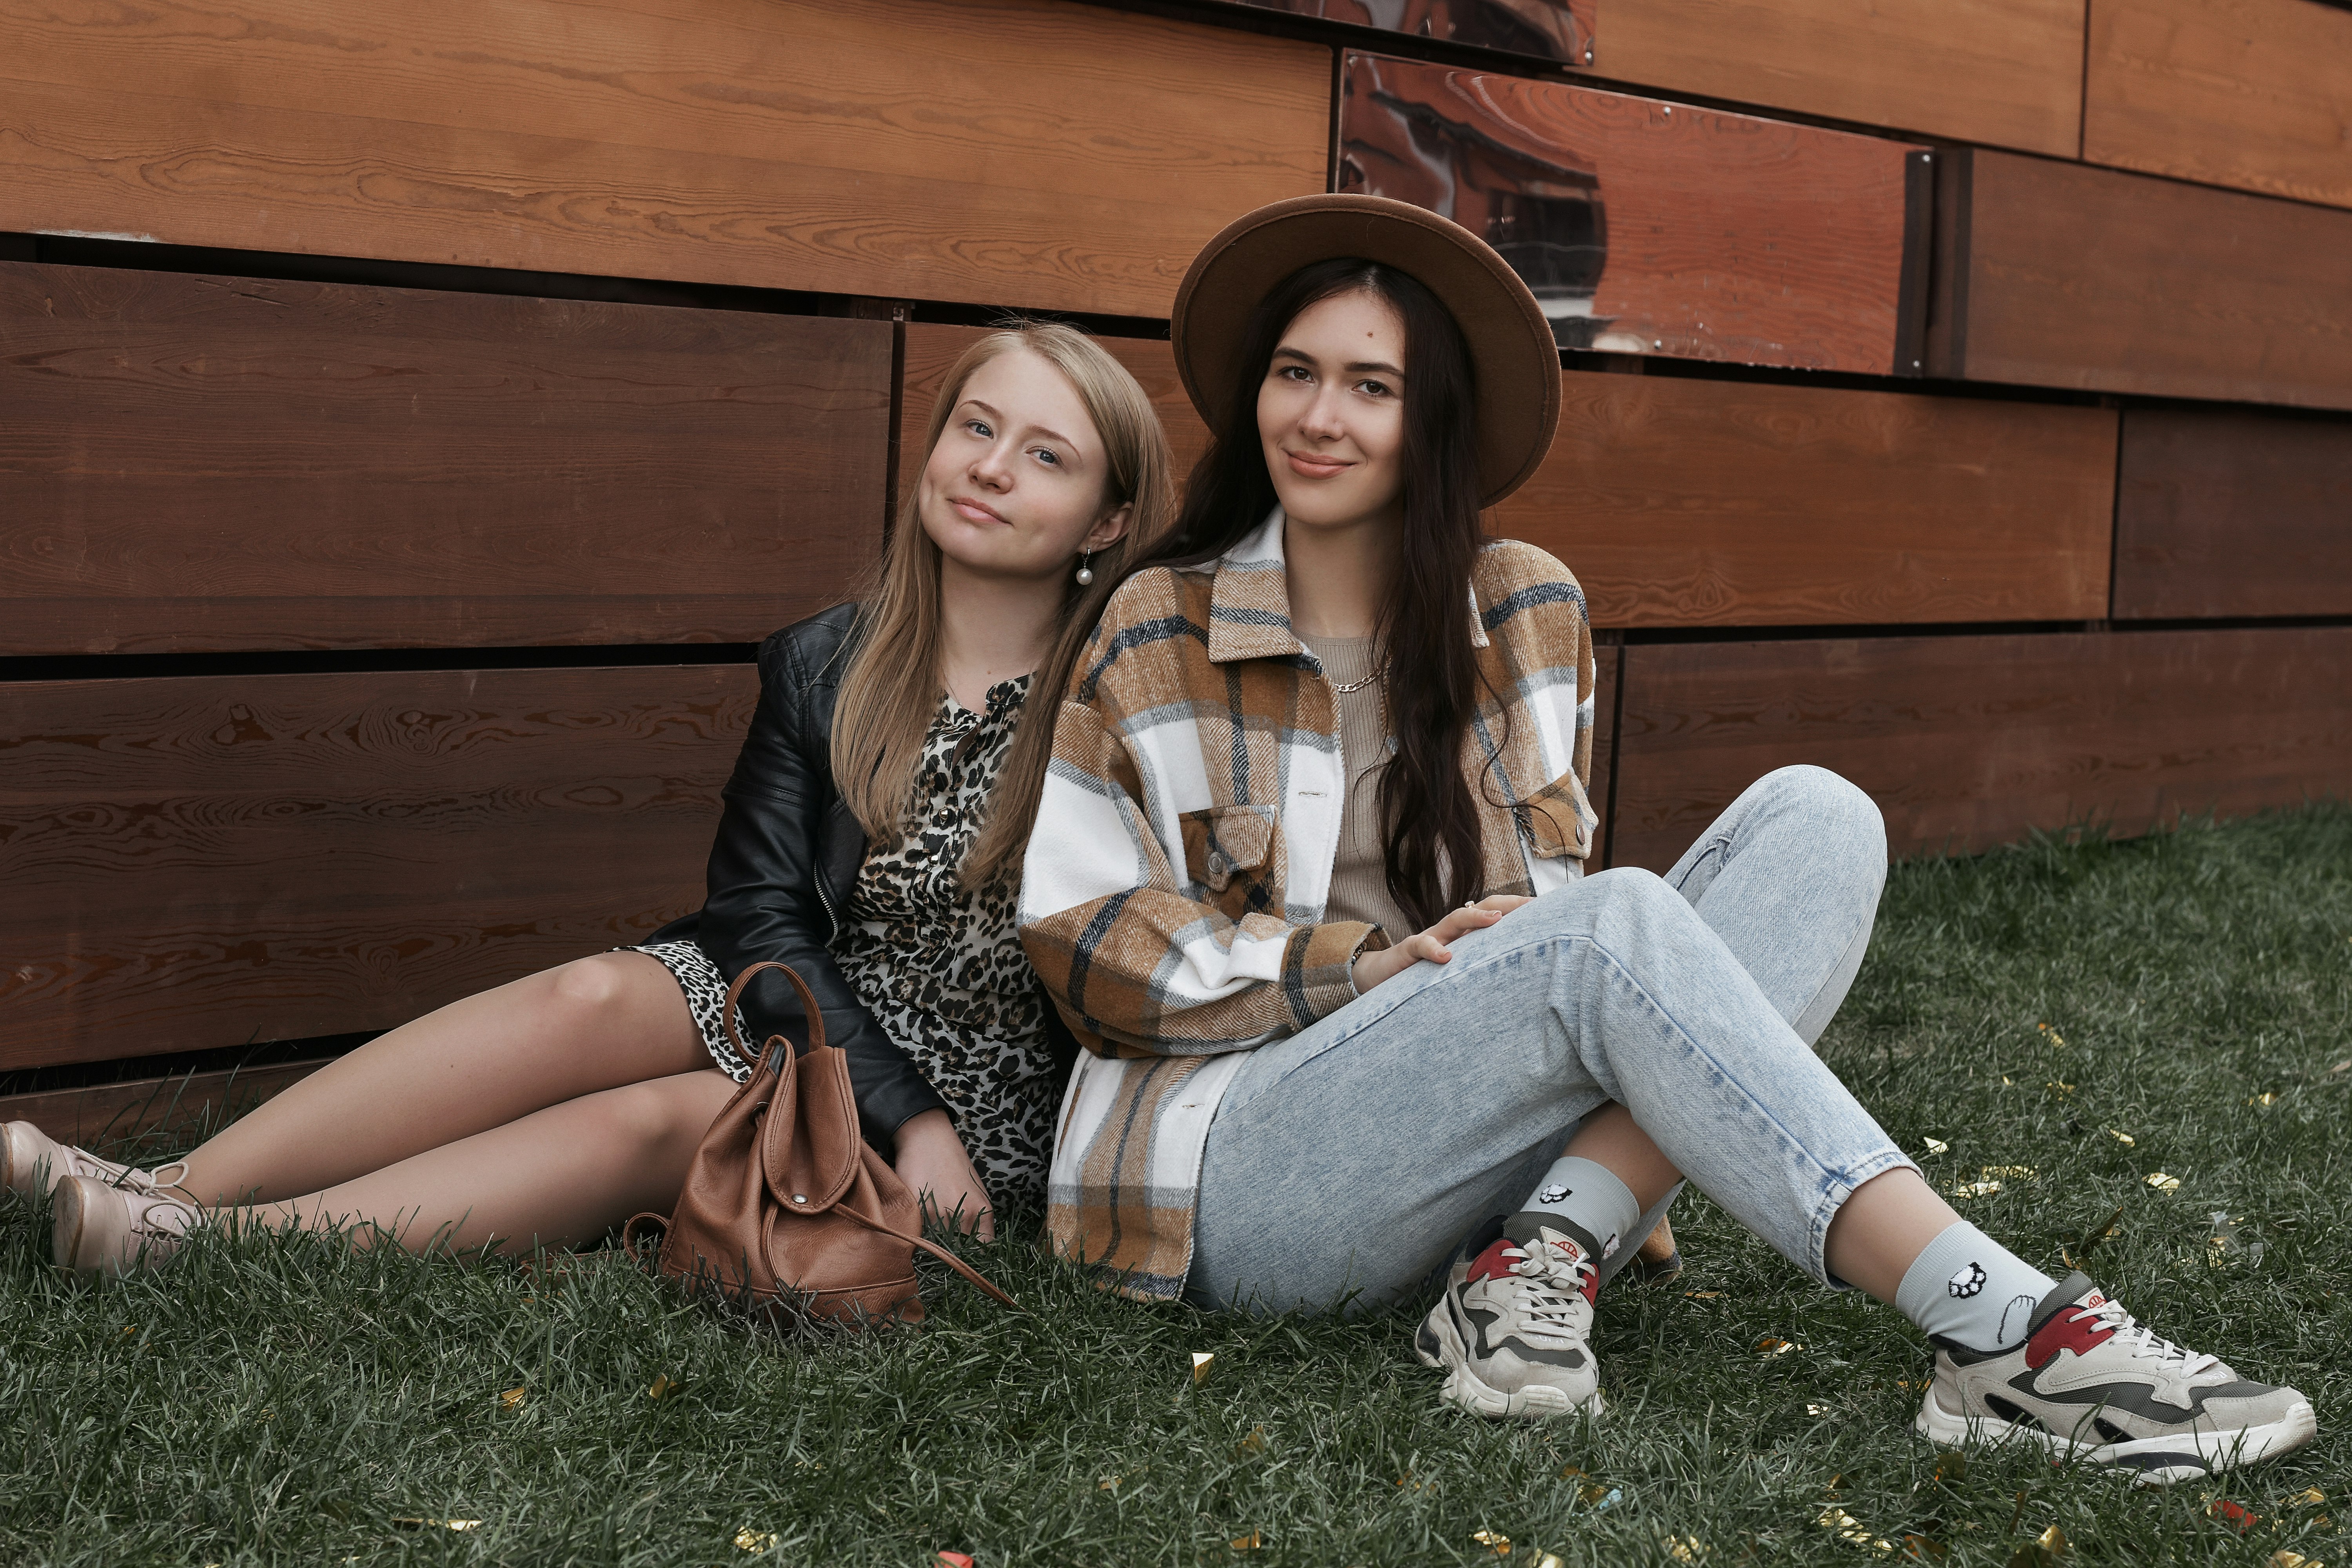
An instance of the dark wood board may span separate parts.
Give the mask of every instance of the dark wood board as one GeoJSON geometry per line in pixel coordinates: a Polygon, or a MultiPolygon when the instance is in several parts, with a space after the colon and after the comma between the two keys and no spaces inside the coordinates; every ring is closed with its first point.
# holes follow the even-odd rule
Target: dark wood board
{"type": "Polygon", "coordinates": [[[1742,789],[1772,768],[1801,763],[1831,767],[1869,792],[1885,811],[1895,855],[1973,850],[2094,819],[2126,836],[2209,809],[2231,816],[2352,788],[2352,627],[2262,628],[1629,646],[1617,744],[1615,862],[1664,870],[1742,789]]]}
{"type": "Polygon", "coordinates": [[[0,1097],[0,1121],[28,1121],[56,1141],[101,1151],[123,1142],[156,1133],[189,1133],[215,1128],[243,1114],[326,1064],[322,1058],[236,1069],[196,1072],[79,1089],[49,1090],[0,1097]]]}
{"type": "Polygon", "coordinates": [[[746,665],[161,679],[0,684],[0,1068],[47,1065],[383,1029],[473,991],[625,942],[698,905],[719,797],[756,699],[757,674],[746,665]]]}
{"type": "Polygon", "coordinates": [[[1596,625],[1626,627],[2097,619],[2106,606],[2116,415],[2109,410],[1764,384],[1569,372],[1564,376],[1563,419],[1549,457],[1531,482],[1496,511],[1494,531],[1531,541],[1562,559],[1583,584],[1596,625]]]}
{"type": "Polygon", "coordinates": [[[2124,413],[2116,526],[2114,615],[2117,619],[2352,616],[2352,420],[2266,414],[2244,409],[2133,409],[2124,413]]]}
{"type": "Polygon", "coordinates": [[[2078,148],[2084,0],[1600,0],[1594,68],[1618,80],[1958,141],[2072,157],[2078,148]]]}
{"type": "Polygon", "coordinates": [[[1587,795],[1601,818],[1586,862],[1588,873],[1608,866],[1612,827],[1610,797],[1615,750],[1615,724],[1618,688],[1623,649],[1613,644],[1595,647],[1595,719],[1591,763],[1587,795]]]}
{"type": "Polygon", "coordinates": [[[1408,200],[1453,217],[1493,242],[1533,286],[1564,346],[1881,374],[1916,369],[1895,362],[1904,303],[1908,158],[1923,150],[1883,140],[1591,89],[1349,52],[1343,63],[1338,187],[1408,200]]]}
{"type": "Polygon", "coordinates": [[[878,547],[884,510],[893,331],[890,323],[0,262],[0,653],[752,640],[836,600],[878,547]]]}
{"type": "Polygon", "coordinates": [[[1517,54],[1573,68],[1589,66],[1593,58],[1594,24],[1598,0],[1406,0],[1401,5],[1377,0],[1226,0],[1232,2],[1384,31],[1517,54]]]}
{"type": "Polygon", "coordinates": [[[0,230],[95,232],[184,244],[1163,316],[1193,251],[1234,216],[1266,202],[1325,188],[1331,71],[1328,48],[1055,0],[625,0],[592,6],[546,0],[475,6],[323,0],[241,0],[226,10],[169,1],[129,11],[10,4],[0,9],[0,230]]]}
{"type": "Polygon", "coordinates": [[[2090,0],[2083,156],[2093,162],[2339,206],[2352,206],[2352,156],[2347,156],[2347,126],[2352,124],[2352,10],[2306,0],[2090,0]]]}
{"type": "Polygon", "coordinates": [[[1930,375],[2195,399],[2352,409],[2352,213],[2090,166],[1964,149],[1943,154],[1939,245],[1948,247],[1931,310],[1930,375]]]}
{"type": "MultiPolygon", "coordinates": [[[[916,478],[928,451],[924,442],[934,403],[957,358],[986,334],[986,329],[917,321],[906,327],[900,397],[901,487],[905,490],[916,478]]],[[[1193,409],[1176,372],[1171,345],[1167,341],[1106,336],[1097,341],[1135,376],[1150,399],[1168,434],[1180,481],[1208,446],[1208,432],[1193,409]]]]}

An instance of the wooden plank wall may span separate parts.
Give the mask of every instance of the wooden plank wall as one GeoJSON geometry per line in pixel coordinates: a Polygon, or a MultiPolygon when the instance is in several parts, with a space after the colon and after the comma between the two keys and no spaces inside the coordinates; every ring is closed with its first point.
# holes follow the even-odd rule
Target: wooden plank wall
{"type": "Polygon", "coordinates": [[[1199,242],[1261,202],[1340,186],[1398,194],[1482,228],[1537,284],[1564,349],[1561,437],[1493,528],[1553,551],[1583,582],[1601,640],[1595,775],[1605,861],[1662,868],[1759,773],[1798,761],[1840,768],[1881,801],[1899,853],[1971,850],[2085,819],[2136,832],[2183,812],[2252,810],[2352,786],[2352,13],[2309,0],[642,0],[467,8],[245,0],[226,11],[0,5],[0,1086],[49,1090],[106,1061],[367,1032],[474,989],[635,937],[696,902],[719,787],[755,695],[749,645],[845,592],[878,547],[947,367],[1004,312],[1066,312],[1096,329],[1151,394],[1186,468],[1207,440],[1176,384],[1163,319],[1199,242]]]}

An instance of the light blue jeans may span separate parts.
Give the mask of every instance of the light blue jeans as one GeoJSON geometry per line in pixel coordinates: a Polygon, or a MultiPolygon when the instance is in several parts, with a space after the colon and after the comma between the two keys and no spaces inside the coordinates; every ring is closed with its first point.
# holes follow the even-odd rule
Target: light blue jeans
{"type": "MultiPolygon", "coordinates": [[[[1858,1184],[1909,1162],[1811,1049],[1859,971],[1886,873],[1884,821],[1868,796],[1827,770],[1794,766],[1766,775],[1738,798],[1665,876],[1622,868],[1580,879],[1455,942],[1450,964],[1417,964],[1297,1035],[1258,1048],[1227,1089],[1206,1142],[1187,1300],[1265,1311],[1347,1303],[1363,1310],[1411,1297],[1475,1226],[1517,1209],[1583,1118],[1607,1101],[1622,1102],[1686,1178],[1815,1279],[1830,1284],[1822,1253],[1832,1215],[1858,1184]]],[[[1612,1272],[1633,1254],[1631,1240],[1609,1261],[1612,1272]]],[[[1634,1231],[1646,1236],[1664,1202],[1634,1231]]]]}

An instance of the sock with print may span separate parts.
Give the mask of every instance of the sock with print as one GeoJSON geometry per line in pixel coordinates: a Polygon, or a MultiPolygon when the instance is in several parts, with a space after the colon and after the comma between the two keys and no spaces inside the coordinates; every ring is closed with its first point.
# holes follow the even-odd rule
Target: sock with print
{"type": "Polygon", "coordinates": [[[1553,1163],[1522,1206],[1522,1214],[1549,1214],[1566,1220],[1596,1244],[1595,1265],[1613,1255],[1642,1214],[1641,1206],[1631,1190],[1607,1168],[1591,1160],[1564,1155],[1553,1163]]]}
{"type": "Polygon", "coordinates": [[[1930,1334],[1952,1340],[1972,1350],[1990,1352],[2007,1349],[2025,1340],[2035,1306],[2055,1288],[2056,1282],[2021,1260],[1966,1221],[1956,1221],[1935,1237],[1911,1264],[1898,1288],[1895,1306],[1910,1321],[1930,1334]]]}

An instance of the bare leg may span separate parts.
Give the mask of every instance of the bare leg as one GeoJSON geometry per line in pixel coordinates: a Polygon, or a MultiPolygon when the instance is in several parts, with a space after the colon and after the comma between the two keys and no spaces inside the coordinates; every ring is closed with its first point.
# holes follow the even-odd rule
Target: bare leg
{"type": "Polygon", "coordinates": [[[287,1202],[239,1211],[247,1223],[319,1229],[354,1225],[353,1242],[371,1246],[384,1232],[413,1251],[463,1250],[494,1245],[506,1253],[593,1242],[637,1211],[668,1212],[674,1206],[698,1142],[738,1086],[715,1068],[670,1076],[587,1094],[421,1153],[346,1183],[287,1202]]]}
{"type": "Polygon", "coordinates": [[[709,1068],[709,1058],[677,981],[657,960],[642,953],[614,952],[577,961],[461,1000],[382,1036],[299,1082],[208,1141],[192,1154],[181,1187],[205,1205],[277,1200],[316,1192],[593,1092],[709,1068]]]}
{"type": "Polygon", "coordinates": [[[1857,1187],[1832,1217],[1825,1238],[1824,1260],[1832,1275],[1885,1302],[1893,1303],[1906,1271],[1930,1242],[1960,1217],[1915,1170],[1896,1169],[1885,1172],[1857,1187]]]}
{"type": "MultiPolygon", "coordinates": [[[[1959,1217],[1914,1170],[1899,1169],[1885,1172],[1857,1187],[1833,1216],[1825,1240],[1825,1259],[1832,1274],[1880,1300],[1892,1304],[1906,1271],[1927,1244],[1959,1217]]],[[[1564,1152],[1603,1165],[1624,1183],[1645,1211],[1669,1193],[1683,1177],[1622,1104],[1612,1103],[1587,1118],[1564,1152]]]]}

